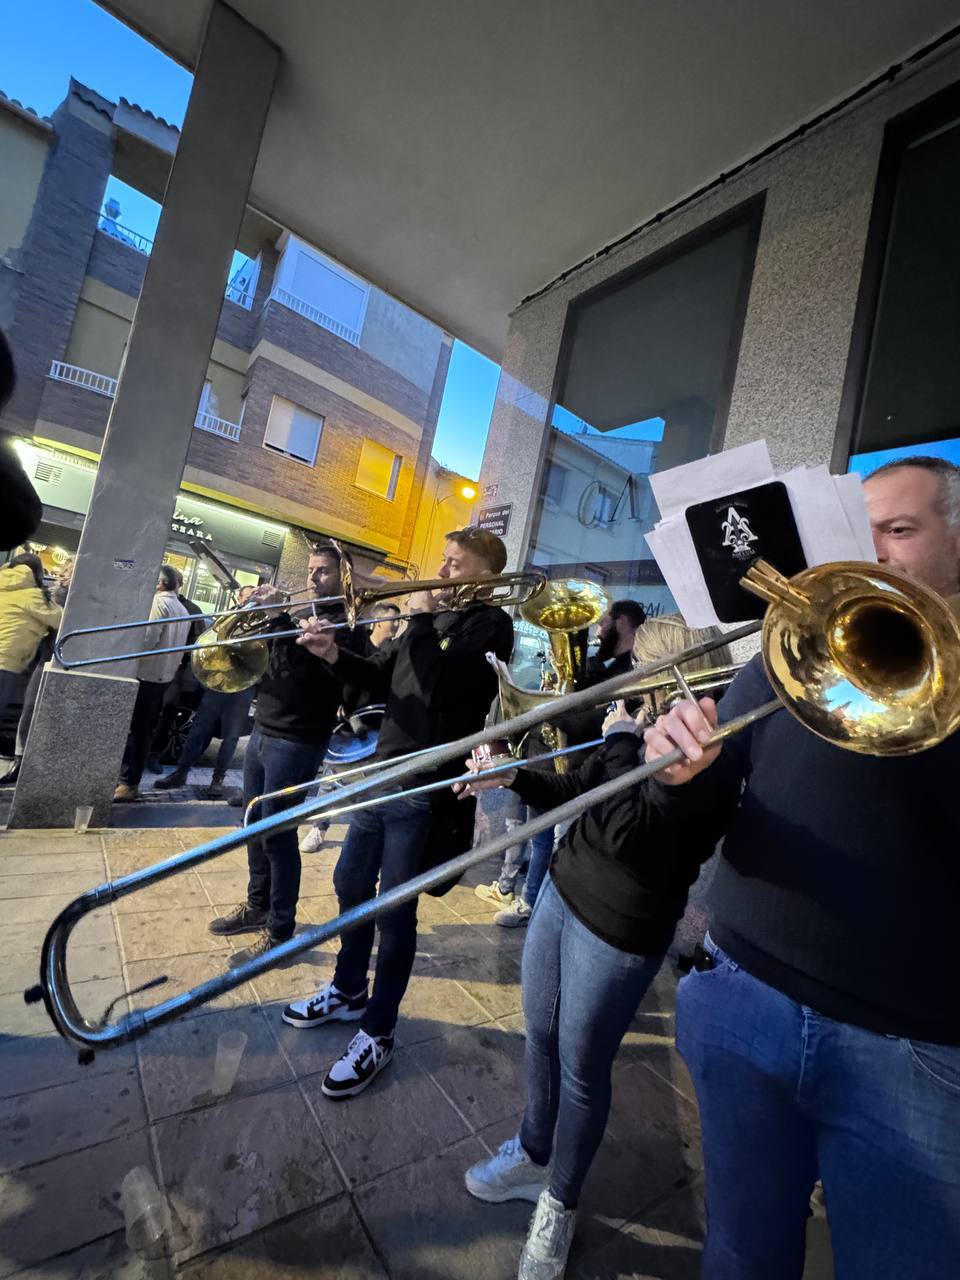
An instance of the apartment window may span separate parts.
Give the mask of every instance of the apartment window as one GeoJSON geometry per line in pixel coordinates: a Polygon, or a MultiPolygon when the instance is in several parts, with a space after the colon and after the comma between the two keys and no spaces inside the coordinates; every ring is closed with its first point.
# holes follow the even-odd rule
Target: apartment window
{"type": "Polygon", "coordinates": [[[864,270],[865,282],[838,435],[837,464],[842,465],[849,447],[849,467],[866,474],[886,461],[912,454],[933,454],[960,464],[960,126],[960,92],[954,88],[889,126],[880,169],[871,238],[864,270]]]}
{"type": "Polygon", "coordinates": [[[264,439],[264,447],[310,465],[314,465],[323,425],[323,418],[310,412],[288,400],[274,395],[272,402],[264,439]]]}
{"type": "Polygon", "coordinates": [[[277,272],[273,295],[277,300],[354,345],[360,342],[370,289],[370,285],[318,251],[291,236],[284,250],[277,272]]]}
{"type": "Polygon", "coordinates": [[[705,455],[720,446],[762,213],[762,201],[756,199],[576,299],[568,311],[558,371],[557,395],[548,430],[541,490],[544,499],[536,513],[530,551],[531,562],[549,569],[554,577],[595,578],[598,563],[606,567],[606,586],[613,596],[640,599],[646,608],[668,612],[676,607],[642,536],[659,516],[650,498],[649,475],[705,455]]]}
{"type": "Polygon", "coordinates": [[[363,439],[355,482],[358,487],[391,501],[394,500],[403,459],[401,455],[370,439],[363,439]]]}
{"type": "Polygon", "coordinates": [[[545,464],[542,485],[542,496],[547,502],[559,507],[562,502],[563,496],[569,473],[568,469],[556,463],[552,459],[548,459],[545,464]]]}

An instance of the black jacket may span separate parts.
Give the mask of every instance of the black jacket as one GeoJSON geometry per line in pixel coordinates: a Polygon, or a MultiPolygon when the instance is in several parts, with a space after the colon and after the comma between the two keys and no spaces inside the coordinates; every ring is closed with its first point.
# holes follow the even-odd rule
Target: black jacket
{"type": "MultiPolygon", "coordinates": [[[[329,669],[341,685],[349,683],[363,688],[387,705],[378,741],[378,757],[387,758],[450,741],[481,729],[497,690],[496,673],[484,658],[488,650],[507,662],[513,649],[513,622],[502,609],[477,603],[461,611],[436,614],[418,614],[410,620],[403,635],[391,644],[364,657],[341,649],[336,663],[329,669]]],[[[430,775],[437,778],[462,772],[462,762],[455,762],[430,775]]]]}
{"type": "MultiPolygon", "coordinates": [[[[647,837],[647,814],[637,802],[637,790],[633,787],[598,806],[594,806],[574,822],[555,853],[550,875],[569,908],[593,933],[620,950],[641,955],[665,954],[685,906],[689,886],[697,876],[704,854],[702,843],[652,843],[647,837]]],[[[512,788],[527,804],[542,810],[553,808],[633,769],[642,762],[643,739],[636,733],[614,732],[577,770],[560,776],[520,769],[512,788]]]]}
{"type": "MultiPolygon", "coordinates": [[[[292,638],[270,641],[269,664],[258,686],[254,726],[267,736],[314,744],[326,743],[335,724],[338,710],[346,695],[339,680],[326,662],[312,654],[292,638]]],[[[367,639],[363,629],[350,630],[345,628],[339,632],[338,643],[349,650],[366,651],[367,639]]],[[[288,614],[283,614],[273,623],[272,630],[291,630],[296,624],[288,614]]],[[[319,614],[333,621],[342,621],[342,612],[331,611],[319,614]]]]}
{"type": "MultiPolygon", "coordinates": [[[[812,734],[784,709],[728,740],[716,762],[686,785],[671,788],[652,781],[644,787],[647,840],[670,855],[690,842],[707,855],[723,835],[723,851],[707,902],[715,940],[745,969],[794,1000],[829,1017],[879,1033],[960,1045],[956,968],[957,904],[960,898],[960,812],[954,791],[960,771],[960,732],[930,750],[908,757],[875,757],[844,750],[812,734]]],[[[738,676],[719,705],[722,723],[772,698],[761,661],[755,658],[738,676]]]]}

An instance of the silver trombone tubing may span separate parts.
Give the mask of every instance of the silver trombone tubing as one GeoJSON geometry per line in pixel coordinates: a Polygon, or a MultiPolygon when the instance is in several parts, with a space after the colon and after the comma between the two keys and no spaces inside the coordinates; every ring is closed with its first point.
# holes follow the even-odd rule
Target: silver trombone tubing
{"type": "MultiPolygon", "coordinates": [[[[324,925],[314,927],[253,960],[148,1009],[131,1011],[114,1024],[90,1020],[77,1006],[67,975],[67,952],[70,935],[81,919],[97,908],[226,853],[256,837],[297,826],[303,818],[383,786],[399,782],[423,768],[423,758],[391,765],[370,778],[361,778],[340,791],[286,810],[282,813],[235,830],[160,863],[93,888],[69,903],[50,924],[42,948],[39,985],[24,992],[27,1004],[42,1000],[57,1031],[80,1050],[80,1061],[91,1061],[94,1052],[132,1041],[283,962],[459,874],[471,866],[580,813],[682,758],[678,750],[649,766],[641,766],[484,845],[471,850],[324,925]]],[[[759,631],[761,623],[750,623],[717,637],[586,689],[530,710],[513,719],[430,749],[432,764],[439,765],[467,757],[474,747],[534,728],[562,711],[580,710],[616,697],[640,676],[653,675],[759,631]]],[[[726,737],[781,707],[776,700],[724,726],[717,737],[726,737]]]]}
{"type": "MultiPolygon", "coordinates": [[[[113,662],[172,652],[189,652],[205,646],[191,645],[140,651],[113,656],[72,660],[63,658],[63,646],[70,640],[84,636],[107,634],[113,632],[177,624],[185,621],[183,616],[175,616],[73,629],[58,637],[54,645],[54,655],[59,665],[67,670],[107,662],[113,662]]],[[[216,612],[190,616],[195,620],[199,619],[209,626],[224,618],[242,615],[246,619],[257,613],[281,613],[289,611],[289,600],[267,605],[237,606],[216,612]]],[[[342,596],[316,598],[300,602],[293,608],[311,610],[332,600],[341,601],[342,596]]],[[[260,632],[233,641],[225,640],[222,644],[237,643],[275,638],[274,633],[260,632]]],[[[290,597],[304,592],[289,593],[290,597]]]]}

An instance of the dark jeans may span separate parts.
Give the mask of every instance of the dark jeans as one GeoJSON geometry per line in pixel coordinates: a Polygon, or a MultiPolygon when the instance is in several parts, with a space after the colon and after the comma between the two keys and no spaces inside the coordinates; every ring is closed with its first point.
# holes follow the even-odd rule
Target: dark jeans
{"type": "MultiPolygon", "coordinates": [[[[525,870],[520,896],[524,903],[531,908],[535,903],[550,863],[554,844],[554,831],[549,829],[506,852],[497,885],[504,894],[515,891],[521,872],[525,870]]],[[[542,811],[529,806],[521,806],[520,815],[511,821],[517,826],[541,816],[542,811]]]]}
{"type": "Polygon", "coordinates": [[[140,681],[120,773],[120,781],[132,787],[137,787],[141,779],[155,724],[169,682],[140,681]]]}
{"type": "Polygon", "coordinates": [[[611,1074],[614,1058],[639,1004],[662,964],[663,956],[643,957],[622,951],[601,940],[573,915],[549,877],[542,888],[528,926],[522,961],[522,991],[526,1030],[526,1067],[527,1101],[520,1131],[522,1147],[535,1162],[546,1166],[553,1156],[549,1187],[551,1194],[569,1208],[576,1208],[583,1183],[605,1132],[611,1100],[611,1074]]]}
{"type": "MultiPolygon", "coordinates": [[[[351,821],[333,877],[341,912],[373,898],[379,880],[380,893],[397,886],[418,873],[431,815],[427,797],[402,798],[356,814],[351,821]]],[[[371,1036],[392,1035],[416,955],[417,899],[378,917],[380,939],[372,995],[360,1026],[371,1036]]],[[[366,989],[375,930],[375,924],[371,922],[343,934],[333,983],[340,991],[353,997],[366,989]]]]}
{"type": "MultiPolygon", "coordinates": [[[[249,875],[247,901],[252,908],[268,912],[267,927],[272,936],[279,940],[287,940],[294,932],[300,883],[301,865],[296,828],[247,841],[249,875]]],[[[307,781],[315,776],[326,750],[326,743],[304,743],[266,736],[256,727],[250,737],[244,759],[243,800],[245,809],[254,796],[307,781]]],[[[259,809],[257,818],[265,818],[301,802],[303,796],[295,795],[265,802],[259,809]]]]}
{"type": "Polygon", "coordinates": [[[957,1276],[960,1256],[960,1049],[876,1034],[820,1015],[753,977],[707,938],[706,948],[714,954],[715,968],[685,976],[677,992],[676,1043],[690,1070],[699,1101],[705,1159],[708,1225],[704,1256],[704,1280],[800,1280],[804,1267],[805,1228],[811,1191],[818,1176],[823,1184],[837,1276],[849,1280],[947,1280],[957,1276]]]}
{"type": "Polygon", "coordinates": [[[220,720],[221,744],[217,755],[214,772],[222,776],[230,767],[240,738],[246,726],[249,710],[255,691],[255,686],[235,694],[206,689],[194,715],[177,762],[177,768],[187,770],[199,760],[211,739],[220,720]]]}

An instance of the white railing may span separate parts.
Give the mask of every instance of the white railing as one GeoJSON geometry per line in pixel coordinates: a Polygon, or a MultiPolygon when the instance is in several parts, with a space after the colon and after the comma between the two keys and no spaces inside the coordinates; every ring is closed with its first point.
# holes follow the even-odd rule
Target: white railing
{"type": "Polygon", "coordinates": [[[248,310],[252,308],[254,297],[254,291],[249,291],[241,289],[234,285],[228,284],[224,295],[226,299],[248,310]]]}
{"type": "Polygon", "coordinates": [[[152,251],[154,241],[133,230],[106,217],[101,215],[99,230],[114,239],[127,245],[145,256],[149,256],[152,251]]]}
{"type": "Polygon", "coordinates": [[[355,346],[360,344],[360,333],[342,324],[311,305],[282,289],[274,288],[269,298],[278,302],[338,336],[355,346]]]}
{"type": "MultiPolygon", "coordinates": [[[[51,379],[71,384],[110,398],[115,396],[117,385],[117,379],[63,362],[53,361],[48,375],[51,379]]],[[[236,423],[228,421],[202,411],[197,411],[194,423],[195,427],[234,441],[239,440],[243,421],[236,423]]]]}
{"type": "Polygon", "coordinates": [[[112,399],[116,393],[117,380],[108,376],[63,362],[53,361],[49,374],[50,378],[59,381],[75,385],[112,399]]]}
{"type": "Polygon", "coordinates": [[[234,441],[240,439],[241,424],[228,421],[199,410],[196,416],[194,426],[201,429],[234,441]]]}

